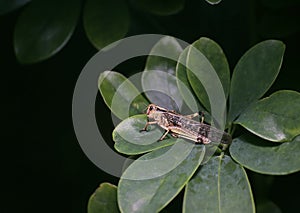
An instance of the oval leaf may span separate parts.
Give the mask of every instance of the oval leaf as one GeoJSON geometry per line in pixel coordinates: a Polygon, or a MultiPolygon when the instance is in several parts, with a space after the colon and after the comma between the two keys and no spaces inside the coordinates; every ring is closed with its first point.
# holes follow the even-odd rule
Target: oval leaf
{"type": "Polygon", "coordinates": [[[183,109],[180,111],[182,111],[186,114],[191,114],[195,112],[200,112],[204,113],[205,121],[205,122],[210,123],[211,123],[211,116],[197,100],[196,96],[189,82],[187,75],[186,60],[189,49],[189,47],[186,47],[180,55],[176,66],[176,76],[177,86],[182,99],[183,99],[185,104],[188,108],[187,110],[183,109]]]}
{"type": "Polygon", "coordinates": [[[264,140],[253,135],[244,135],[233,140],[233,142],[230,147],[230,153],[234,160],[235,160],[245,167],[253,171],[264,174],[277,175],[284,175],[299,171],[300,169],[300,160],[299,156],[300,152],[300,137],[295,138],[293,141],[279,144],[272,143],[264,140]]]}
{"type": "Polygon", "coordinates": [[[13,11],[14,10],[15,10],[28,3],[29,2],[31,1],[29,0],[1,0],[0,3],[0,15],[2,15],[13,11]]]}
{"type": "Polygon", "coordinates": [[[237,123],[241,125],[251,132],[267,140],[276,142],[291,141],[295,136],[300,135],[300,93],[293,91],[283,90],[274,93],[269,97],[263,99],[252,105],[244,112],[240,116],[235,123],[237,123]]]}
{"type": "Polygon", "coordinates": [[[150,125],[147,129],[149,130],[140,132],[144,128],[147,121],[146,115],[136,115],[122,121],[113,131],[113,139],[115,142],[115,146],[114,144],[115,149],[121,153],[125,154],[132,155],[140,154],[158,149],[164,147],[172,145],[175,143],[176,139],[172,138],[170,139],[166,139],[162,141],[158,141],[163,134],[163,131],[155,125],[150,125]]]}
{"type": "Polygon", "coordinates": [[[129,18],[129,14],[127,6],[124,0],[115,0],[111,1],[103,0],[87,0],[84,10],[83,17],[83,21],[85,30],[88,38],[93,45],[98,49],[104,48],[106,46],[125,37],[128,31],[130,22],[129,18]]]}
{"type": "Polygon", "coordinates": [[[101,94],[106,104],[115,115],[122,120],[132,115],[138,114],[142,113],[145,108],[149,103],[147,101],[140,93],[137,89],[126,77],[119,73],[111,71],[106,71],[101,73],[99,77],[98,83],[98,87],[101,94]]]}
{"type": "Polygon", "coordinates": [[[213,41],[207,38],[201,38],[190,46],[187,58],[187,68],[188,66],[187,74],[190,84],[199,100],[206,109],[213,114],[215,114],[211,116],[215,117],[222,128],[225,123],[226,99],[228,94],[229,80],[229,67],[225,56],[221,48],[213,41]]]}
{"type": "Polygon", "coordinates": [[[162,0],[164,1],[158,0],[131,0],[131,2],[133,5],[141,10],[146,11],[153,14],[158,15],[164,16],[169,15],[175,14],[182,10],[184,7],[185,0],[162,0]]]}
{"type": "Polygon", "coordinates": [[[175,71],[178,57],[182,51],[181,47],[175,38],[167,36],[159,40],[154,46],[151,51],[149,56],[148,56],[145,69],[142,75],[142,82],[143,90],[148,98],[151,102],[163,107],[177,110],[181,108],[183,102],[181,98],[178,94],[179,93],[176,81],[175,71]]]}
{"type": "Polygon", "coordinates": [[[88,213],[93,213],[108,212],[115,213],[120,212],[118,208],[117,199],[117,187],[109,183],[102,183],[96,190],[94,194],[92,194],[89,200],[88,205],[88,213]]]}
{"type": "Polygon", "coordinates": [[[80,0],[64,0],[60,1],[56,0],[46,0],[42,1],[34,1],[23,10],[18,19],[15,27],[14,38],[14,47],[17,59],[22,63],[35,63],[46,59],[52,56],[62,49],[70,38],[75,28],[80,12],[80,0]]]}
{"type": "Polygon", "coordinates": [[[195,145],[179,139],[173,147],[167,147],[154,151],[143,156],[137,161],[133,162],[124,173],[119,181],[118,198],[119,206],[122,212],[157,212],[167,205],[180,191],[192,176],[202,161],[204,154],[204,145],[195,145]],[[145,173],[153,178],[147,179],[145,173]],[[182,159],[182,155],[187,156],[185,159],[182,159]]]}
{"type": "Polygon", "coordinates": [[[234,70],[231,82],[230,95],[229,122],[233,121],[247,106],[260,98],[270,87],[273,83],[277,76],[279,72],[282,62],[285,46],[282,42],[274,40],[268,40],[260,43],[256,45],[246,52],[241,58],[238,62],[234,70]]]}
{"type": "Polygon", "coordinates": [[[250,186],[245,170],[239,165],[232,161],[230,157],[226,156],[222,157],[218,156],[212,158],[204,165],[200,169],[194,177],[189,182],[186,187],[184,198],[183,208],[185,213],[194,212],[201,212],[205,213],[218,212],[226,213],[237,212],[255,212],[254,203],[250,186]]]}

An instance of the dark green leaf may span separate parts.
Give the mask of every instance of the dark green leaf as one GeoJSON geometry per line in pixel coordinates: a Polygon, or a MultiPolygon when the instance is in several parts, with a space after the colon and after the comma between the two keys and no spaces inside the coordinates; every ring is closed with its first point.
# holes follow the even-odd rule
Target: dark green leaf
{"type": "Polygon", "coordinates": [[[104,48],[106,46],[125,37],[128,31],[130,22],[129,13],[127,6],[124,0],[109,0],[111,1],[103,0],[87,0],[84,10],[83,16],[83,20],[84,26],[87,36],[92,44],[98,49],[104,48]]]}
{"type": "Polygon", "coordinates": [[[234,162],[230,157],[226,156],[222,158],[220,156],[211,158],[207,163],[205,163],[187,185],[185,192],[183,207],[185,213],[193,212],[201,212],[205,213],[218,212],[226,213],[237,212],[255,212],[254,203],[250,186],[245,170],[239,165],[234,162]]]}
{"type": "Polygon", "coordinates": [[[189,82],[187,75],[187,67],[186,60],[189,49],[189,47],[186,47],[182,53],[180,54],[176,68],[176,74],[177,86],[182,99],[183,99],[185,104],[188,108],[187,110],[184,109],[180,110],[184,112],[187,111],[191,111],[188,113],[184,113],[187,114],[195,112],[203,112],[205,117],[205,122],[210,123],[211,123],[211,116],[197,100],[196,96],[189,82]]]}
{"type": "Polygon", "coordinates": [[[0,3],[0,15],[2,15],[10,12],[17,9],[26,4],[31,1],[29,0],[1,0],[0,3]]]}
{"type": "Polygon", "coordinates": [[[181,97],[192,112],[203,111],[204,111],[204,109],[198,102],[195,97],[195,95],[189,82],[187,76],[186,60],[189,49],[189,47],[186,47],[182,53],[180,54],[176,68],[176,74],[177,86],[179,91],[181,95],[181,97]]]}
{"type": "Polygon", "coordinates": [[[130,116],[137,114],[143,113],[143,111],[148,104],[147,100],[143,97],[137,89],[126,77],[119,73],[111,71],[105,71],[99,76],[98,85],[99,90],[106,104],[116,116],[122,120],[130,116]]]}
{"type": "Polygon", "coordinates": [[[291,141],[295,136],[300,135],[300,93],[293,91],[283,90],[274,93],[269,97],[263,99],[252,105],[245,111],[239,117],[236,122],[244,127],[251,132],[267,140],[276,142],[291,141]]]}
{"type": "Polygon", "coordinates": [[[164,16],[169,15],[175,14],[182,10],[184,7],[185,0],[139,0],[131,0],[131,2],[133,5],[141,10],[146,11],[153,14],[158,15],[164,16]]]}
{"type": "Polygon", "coordinates": [[[220,0],[206,0],[207,2],[213,5],[216,4],[218,4],[222,1],[220,0]]]}
{"type": "Polygon", "coordinates": [[[190,84],[199,100],[206,109],[211,112],[213,117],[219,122],[221,127],[223,127],[225,123],[226,98],[228,94],[229,82],[230,82],[229,75],[229,67],[225,56],[221,48],[213,41],[207,38],[200,38],[199,40],[193,43],[189,50],[187,58],[187,63],[188,67],[187,74],[190,84]]]}
{"type": "Polygon", "coordinates": [[[147,121],[146,115],[136,115],[122,121],[113,131],[113,139],[115,142],[115,149],[121,153],[131,155],[141,154],[147,152],[167,146],[173,145],[177,139],[172,138],[170,139],[166,139],[162,141],[158,141],[163,134],[163,131],[155,125],[150,125],[147,129],[149,131],[139,131],[144,128],[147,121]]]}
{"type": "Polygon", "coordinates": [[[266,92],[273,83],[277,76],[279,72],[281,65],[285,48],[285,46],[282,42],[274,40],[268,40],[260,43],[256,45],[246,52],[239,61],[236,66],[234,70],[231,82],[230,95],[229,122],[233,121],[248,105],[257,100],[266,92]]]}
{"type": "Polygon", "coordinates": [[[147,154],[138,159],[138,161],[133,162],[123,174],[119,183],[118,196],[118,200],[119,206],[122,212],[157,212],[167,205],[180,191],[192,176],[202,161],[204,154],[204,145],[196,145],[179,139],[172,147],[166,147],[147,154]]]}
{"type": "Polygon", "coordinates": [[[106,212],[115,213],[120,212],[118,208],[117,199],[117,187],[109,183],[102,183],[97,189],[94,194],[92,194],[89,200],[88,205],[88,213],[97,213],[106,212]]]}
{"type": "Polygon", "coordinates": [[[171,109],[181,109],[182,103],[183,103],[182,98],[177,94],[179,93],[176,80],[175,71],[178,57],[182,51],[181,47],[175,38],[167,36],[159,40],[152,49],[147,59],[145,70],[142,75],[142,82],[143,90],[148,98],[151,102],[163,107],[171,109]]]}
{"type": "Polygon", "coordinates": [[[296,137],[293,141],[279,144],[272,143],[259,138],[252,135],[244,135],[233,140],[233,142],[230,147],[230,153],[234,160],[235,160],[245,167],[253,171],[264,174],[277,175],[282,175],[289,174],[295,172],[300,171],[300,160],[299,156],[300,152],[300,136],[296,137]]]}
{"type": "Polygon", "coordinates": [[[54,0],[45,0],[43,1],[34,1],[23,10],[19,17],[15,27],[14,38],[14,47],[17,58],[21,63],[35,63],[46,59],[52,56],[63,48],[73,33],[80,13],[80,0],[60,0],[62,1],[54,0]]]}

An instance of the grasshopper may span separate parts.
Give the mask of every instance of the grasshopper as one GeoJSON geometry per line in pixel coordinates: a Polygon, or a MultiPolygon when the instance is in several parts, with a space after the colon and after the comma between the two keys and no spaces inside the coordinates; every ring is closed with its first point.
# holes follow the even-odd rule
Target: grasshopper
{"type": "Polygon", "coordinates": [[[196,142],[194,143],[199,143],[208,144],[212,142],[220,142],[223,144],[230,144],[232,139],[230,135],[227,133],[204,123],[204,118],[203,113],[201,117],[201,122],[196,121],[191,119],[199,115],[199,113],[195,113],[190,115],[182,115],[178,113],[173,110],[169,110],[161,107],[154,104],[149,104],[146,111],[147,117],[147,122],[145,126],[141,131],[147,131],[148,124],[149,125],[157,124],[162,128],[166,130],[160,139],[163,140],[169,132],[174,137],[178,137],[187,139],[196,142]]]}

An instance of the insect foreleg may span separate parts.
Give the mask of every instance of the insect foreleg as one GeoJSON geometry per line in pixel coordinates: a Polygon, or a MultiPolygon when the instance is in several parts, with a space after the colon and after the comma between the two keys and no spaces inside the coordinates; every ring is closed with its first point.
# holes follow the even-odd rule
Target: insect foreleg
{"type": "Polygon", "coordinates": [[[147,131],[147,127],[150,125],[157,124],[157,121],[148,121],[145,126],[141,131],[140,129],[141,133],[143,131],[147,131]]]}
{"type": "Polygon", "coordinates": [[[169,132],[170,130],[169,129],[167,130],[166,131],[159,140],[160,141],[162,141],[166,136],[169,132]]]}

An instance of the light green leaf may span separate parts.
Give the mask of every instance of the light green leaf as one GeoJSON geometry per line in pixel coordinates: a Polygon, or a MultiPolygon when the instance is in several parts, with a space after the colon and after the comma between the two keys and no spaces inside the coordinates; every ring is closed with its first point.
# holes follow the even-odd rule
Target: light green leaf
{"type": "Polygon", "coordinates": [[[226,156],[222,157],[218,156],[210,159],[208,163],[204,164],[193,178],[189,182],[186,187],[184,198],[183,209],[183,213],[196,212],[201,212],[205,213],[218,212],[227,213],[236,212],[251,213],[255,212],[255,208],[250,185],[245,170],[239,165],[234,162],[230,157],[226,156]]]}
{"type": "Polygon", "coordinates": [[[282,63],[285,46],[281,41],[273,40],[268,40],[257,44],[245,53],[241,58],[237,64],[234,70],[231,82],[230,95],[229,122],[233,121],[247,106],[257,100],[268,90],[275,80],[279,72],[282,63]]]}
{"type": "Polygon", "coordinates": [[[133,155],[140,154],[158,149],[164,147],[172,145],[176,142],[176,138],[167,139],[161,140],[163,141],[158,141],[163,134],[163,131],[156,125],[151,125],[147,127],[148,131],[140,131],[145,127],[146,121],[147,123],[146,115],[136,115],[122,121],[113,131],[113,139],[115,142],[115,148],[118,152],[129,155],[133,155]]]}
{"type": "Polygon", "coordinates": [[[293,91],[285,90],[275,92],[269,97],[265,98],[250,106],[247,110],[242,113],[235,123],[237,123],[241,125],[251,132],[267,140],[276,142],[291,141],[295,136],[300,135],[300,93],[293,91]]]}
{"type": "Polygon", "coordinates": [[[89,200],[88,205],[88,213],[98,213],[105,212],[116,213],[120,212],[118,208],[117,199],[117,187],[109,183],[102,183],[97,189],[94,194],[92,194],[89,200]]]}
{"type": "Polygon", "coordinates": [[[1,0],[0,3],[0,15],[2,15],[13,11],[21,7],[31,1],[29,0],[1,0]]]}
{"type": "Polygon", "coordinates": [[[183,103],[182,98],[177,94],[179,93],[176,80],[175,71],[178,57],[182,51],[182,48],[174,37],[166,36],[159,40],[154,46],[151,51],[146,63],[145,69],[142,75],[142,82],[143,90],[148,98],[151,102],[163,107],[171,109],[180,109],[183,103]]]}
{"type": "Polygon", "coordinates": [[[158,15],[165,16],[175,14],[182,10],[184,7],[185,0],[139,0],[131,0],[132,5],[133,5],[141,10],[146,11],[153,14],[158,15]]]}
{"type": "Polygon", "coordinates": [[[201,38],[190,46],[187,58],[187,68],[188,66],[187,74],[190,84],[199,100],[206,109],[214,115],[212,115],[218,122],[222,128],[225,124],[226,98],[228,94],[230,80],[229,77],[229,67],[225,56],[221,48],[213,41],[207,38],[201,38]]]}
{"type": "Polygon", "coordinates": [[[125,37],[128,31],[130,22],[129,13],[127,6],[124,0],[114,0],[110,1],[104,0],[87,0],[84,10],[83,17],[83,22],[86,33],[90,41],[97,49],[101,49],[108,45],[125,37]]]}
{"type": "Polygon", "coordinates": [[[300,152],[300,136],[296,137],[293,141],[279,144],[272,143],[259,138],[252,135],[244,135],[234,139],[230,147],[230,153],[233,159],[245,167],[249,169],[258,173],[274,175],[284,175],[299,171],[300,171],[300,160],[299,156],[300,152]]]}
{"type": "Polygon", "coordinates": [[[186,142],[182,140],[178,140],[172,147],[166,147],[147,154],[138,159],[138,161],[133,162],[123,174],[119,183],[118,196],[118,200],[119,206],[122,212],[140,212],[147,213],[158,212],[163,208],[177,195],[194,173],[202,161],[204,154],[204,145],[195,145],[192,143],[186,142]]]}
{"type": "Polygon", "coordinates": [[[101,94],[106,104],[115,115],[122,120],[130,116],[137,114],[141,114],[145,108],[149,103],[140,93],[137,89],[126,77],[119,73],[111,71],[106,71],[101,73],[99,77],[98,83],[98,87],[101,94]]]}
{"type": "Polygon", "coordinates": [[[80,12],[80,8],[81,4],[80,0],[60,0],[62,1],[54,0],[46,0],[42,1],[34,1],[31,3],[23,10],[18,19],[15,27],[14,38],[14,48],[18,61],[22,63],[35,63],[47,59],[55,54],[64,47],[74,31],[80,12]]]}

